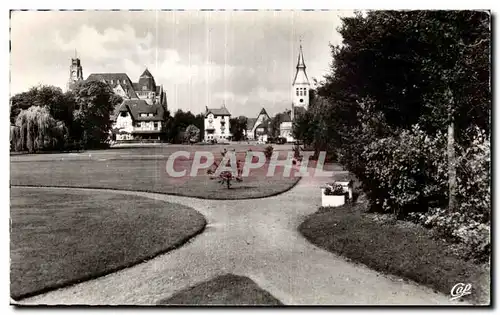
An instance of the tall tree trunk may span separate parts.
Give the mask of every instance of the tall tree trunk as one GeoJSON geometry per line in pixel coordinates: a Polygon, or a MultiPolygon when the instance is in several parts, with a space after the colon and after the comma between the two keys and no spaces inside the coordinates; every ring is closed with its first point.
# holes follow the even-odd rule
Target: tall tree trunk
{"type": "Polygon", "coordinates": [[[455,143],[453,111],[453,96],[451,90],[448,90],[448,95],[449,97],[450,107],[448,111],[448,130],[447,145],[448,167],[448,184],[449,192],[448,211],[451,212],[455,211],[457,207],[457,173],[456,169],[457,167],[455,149],[455,143]]]}

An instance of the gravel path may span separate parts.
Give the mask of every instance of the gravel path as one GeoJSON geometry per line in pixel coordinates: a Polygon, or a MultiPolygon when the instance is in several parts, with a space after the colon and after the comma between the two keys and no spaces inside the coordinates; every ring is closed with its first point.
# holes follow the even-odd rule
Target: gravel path
{"type": "MultiPolygon", "coordinates": [[[[315,247],[299,234],[297,228],[305,216],[316,211],[321,202],[319,187],[327,179],[305,177],[290,191],[275,197],[250,200],[214,201],[149,193],[123,191],[114,193],[130,194],[187,205],[194,208],[205,216],[208,223],[205,231],[180,248],[133,267],[93,280],[23,300],[19,304],[106,304],[135,305],[154,304],[179,290],[221,274],[231,273],[248,277],[285,304],[291,305],[304,304],[339,305],[366,304],[432,305],[439,304],[456,304],[449,301],[449,297],[425,287],[383,275],[364,266],[350,262],[336,255],[315,247]]],[[[37,189],[66,189],[62,188],[32,188],[37,189]]]]}

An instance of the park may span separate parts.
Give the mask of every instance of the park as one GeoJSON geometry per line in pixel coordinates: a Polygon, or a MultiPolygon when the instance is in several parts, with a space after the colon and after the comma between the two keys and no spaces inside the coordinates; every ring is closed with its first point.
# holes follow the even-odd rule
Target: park
{"type": "Polygon", "coordinates": [[[229,12],[223,11],[79,12],[90,21],[61,24],[68,12],[19,11],[12,14],[13,61],[10,106],[10,295],[12,305],[415,305],[491,305],[492,200],[491,195],[491,13],[483,11],[348,11],[344,16],[332,11],[229,12]],[[47,60],[33,64],[38,46],[47,60]],[[91,51],[85,41],[90,31],[96,39],[91,51]],[[49,64],[54,73],[36,67],[49,64]],[[117,15],[120,23],[107,25],[117,15]],[[196,23],[201,15],[207,24],[196,23]],[[265,23],[255,23],[258,14],[265,23]],[[164,25],[149,24],[162,19],[164,25]],[[123,19],[129,14],[139,19],[123,19]]]}
{"type": "MultiPolygon", "coordinates": [[[[396,281],[362,265],[355,265],[308,242],[304,235],[321,247],[346,246],[353,252],[366,251],[367,235],[359,236],[343,244],[322,244],[320,233],[330,233],[315,224],[313,215],[321,205],[320,188],[326,177],[303,177],[267,176],[267,170],[255,173],[228,189],[211,180],[203,171],[197,176],[179,179],[165,176],[164,164],[170,153],[180,150],[208,150],[206,146],[157,145],[149,147],[100,150],[72,153],[11,155],[11,195],[12,297],[23,303],[61,304],[210,304],[237,305],[342,304],[356,299],[356,303],[392,303],[401,298],[416,304],[448,302],[444,296],[420,285],[396,281]],[[375,290],[362,296],[351,296],[359,285],[383,288],[385,293],[375,290]]],[[[339,221],[340,229],[353,233],[347,223],[358,224],[354,215],[337,210],[336,219],[343,213],[346,221],[339,221]]],[[[349,176],[339,165],[327,163],[324,169],[333,172],[333,179],[342,180],[349,176]]],[[[237,152],[264,150],[263,146],[234,144],[232,148],[237,152]]],[[[215,157],[220,156],[223,146],[208,147],[215,157]]],[[[333,229],[336,225],[322,218],[319,223],[333,229]]],[[[291,146],[277,146],[276,151],[287,153],[291,146]]],[[[472,279],[477,273],[467,269],[463,267],[472,279]]],[[[434,264],[441,264],[437,255],[434,264]]],[[[435,253],[443,248],[436,245],[435,253]]],[[[411,260],[418,258],[419,250],[411,260]]],[[[395,249],[392,258],[397,257],[395,249]]]]}

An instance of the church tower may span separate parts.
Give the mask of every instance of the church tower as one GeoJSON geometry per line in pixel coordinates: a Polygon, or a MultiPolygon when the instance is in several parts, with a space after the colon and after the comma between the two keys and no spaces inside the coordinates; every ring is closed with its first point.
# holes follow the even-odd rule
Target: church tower
{"type": "Polygon", "coordinates": [[[72,58],[70,68],[70,74],[67,86],[67,90],[71,90],[74,84],[78,81],[84,80],[83,79],[83,70],[81,64],[80,59],[75,56],[75,58],[72,58]]]}
{"type": "Polygon", "coordinates": [[[310,83],[307,76],[306,71],[306,67],[303,54],[302,47],[302,43],[300,46],[298,60],[296,68],[296,72],[294,80],[292,86],[292,116],[294,115],[295,109],[301,108],[301,111],[307,110],[309,103],[309,95],[310,83]]]}

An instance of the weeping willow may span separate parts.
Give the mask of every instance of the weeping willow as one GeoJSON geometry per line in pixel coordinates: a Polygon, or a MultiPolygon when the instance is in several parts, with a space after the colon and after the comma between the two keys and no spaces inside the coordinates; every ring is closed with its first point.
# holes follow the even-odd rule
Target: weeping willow
{"type": "Polygon", "coordinates": [[[14,148],[17,151],[27,151],[31,153],[39,151],[56,149],[62,147],[67,134],[67,129],[63,123],[54,119],[50,114],[47,108],[43,107],[33,106],[28,109],[20,112],[16,119],[15,125],[11,129],[11,136],[14,148]]]}

